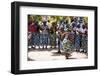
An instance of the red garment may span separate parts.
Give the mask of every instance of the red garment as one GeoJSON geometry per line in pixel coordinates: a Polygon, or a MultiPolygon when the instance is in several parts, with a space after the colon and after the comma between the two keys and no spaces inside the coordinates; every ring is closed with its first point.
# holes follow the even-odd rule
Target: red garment
{"type": "Polygon", "coordinates": [[[36,26],[31,24],[28,26],[28,32],[36,32],[37,30],[36,26]]]}

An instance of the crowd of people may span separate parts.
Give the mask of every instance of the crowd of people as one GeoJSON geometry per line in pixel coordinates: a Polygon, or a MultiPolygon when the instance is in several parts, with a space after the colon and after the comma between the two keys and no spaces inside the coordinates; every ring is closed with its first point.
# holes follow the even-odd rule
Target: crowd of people
{"type": "Polygon", "coordinates": [[[40,16],[28,15],[28,46],[32,46],[30,47],[35,48],[37,45],[40,48],[41,45],[43,49],[46,48],[47,50],[47,46],[50,46],[50,48],[57,48],[60,44],[60,49],[66,51],[77,51],[81,52],[79,51],[87,52],[88,34],[88,19],[87,17],[83,17],[69,16],[60,16],[62,17],[58,16],[40,16]]]}

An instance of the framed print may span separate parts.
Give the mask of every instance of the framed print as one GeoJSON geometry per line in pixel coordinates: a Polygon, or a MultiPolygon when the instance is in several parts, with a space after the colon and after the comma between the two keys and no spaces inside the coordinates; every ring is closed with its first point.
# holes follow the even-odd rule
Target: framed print
{"type": "Polygon", "coordinates": [[[11,5],[11,72],[14,74],[36,73],[50,72],[67,71],[78,70],[82,70],[97,69],[97,7],[95,6],[91,6],[71,5],[53,4],[41,3],[21,2],[12,2],[11,5]]]}

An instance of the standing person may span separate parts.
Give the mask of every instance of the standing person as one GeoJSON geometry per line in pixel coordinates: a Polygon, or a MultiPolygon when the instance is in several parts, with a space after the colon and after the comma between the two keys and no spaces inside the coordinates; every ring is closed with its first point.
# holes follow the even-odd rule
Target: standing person
{"type": "Polygon", "coordinates": [[[71,23],[70,25],[71,29],[71,31],[72,29],[74,33],[76,33],[77,23],[78,25],[77,18],[74,18],[71,23]]]}
{"type": "Polygon", "coordinates": [[[66,32],[70,29],[70,25],[68,24],[68,20],[66,20],[63,25],[64,29],[65,33],[66,32]]]}
{"type": "Polygon", "coordinates": [[[39,21],[35,21],[34,23],[35,31],[33,35],[34,43],[34,45],[36,48],[40,48],[40,35],[38,22],[39,21]]]}
{"type": "Polygon", "coordinates": [[[71,26],[73,27],[71,28],[76,27],[77,27],[78,23],[78,18],[77,17],[73,18],[73,19],[70,25],[71,26]]]}
{"type": "Polygon", "coordinates": [[[65,37],[66,33],[65,31],[64,33],[64,28],[62,27],[60,27],[60,49],[63,50],[63,41],[65,37]]]}
{"type": "Polygon", "coordinates": [[[50,47],[50,30],[52,26],[52,22],[51,24],[50,20],[47,21],[48,31],[48,44],[50,47]]]}
{"type": "Polygon", "coordinates": [[[28,42],[31,47],[33,47],[34,43],[34,41],[35,35],[34,35],[36,31],[36,29],[34,23],[35,22],[31,22],[30,24],[29,22],[28,29],[28,42]]]}
{"type": "Polygon", "coordinates": [[[82,26],[81,35],[82,35],[81,42],[81,49],[84,51],[82,52],[87,52],[87,29],[85,25],[82,26]]]}
{"type": "Polygon", "coordinates": [[[51,27],[50,30],[50,42],[51,48],[56,48],[56,22],[53,22],[51,27]]]}
{"type": "Polygon", "coordinates": [[[77,25],[77,27],[75,33],[75,47],[76,51],[78,51],[79,53],[80,49],[80,43],[81,39],[80,34],[80,25],[77,25]]]}
{"type": "Polygon", "coordinates": [[[60,49],[61,45],[61,41],[60,30],[61,29],[57,28],[57,34],[56,32],[57,36],[57,40],[58,38],[57,42],[58,48],[58,53],[61,53],[61,49],[60,51],[61,47],[60,49]]]}
{"type": "Polygon", "coordinates": [[[44,49],[44,47],[45,45],[47,50],[48,42],[48,26],[46,25],[46,21],[44,21],[42,27],[41,26],[42,30],[42,44],[44,49]]]}
{"type": "Polygon", "coordinates": [[[48,30],[47,21],[47,16],[44,15],[40,17],[42,18],[40,29],[40,44],[42,48],[42,49],[47,48],[48,42],[48,32],[47,28],[48,30]]]}
{"type": "MultiPolygon", "coordinates": [[[[30,32],[28,32],[28,46],[32,46],[31,47],[32,48],[33,47],[32,42],[32,33],[30,32]]],[[[29,48],[29,47],[28,47],[28,48],[29,48]]]]}

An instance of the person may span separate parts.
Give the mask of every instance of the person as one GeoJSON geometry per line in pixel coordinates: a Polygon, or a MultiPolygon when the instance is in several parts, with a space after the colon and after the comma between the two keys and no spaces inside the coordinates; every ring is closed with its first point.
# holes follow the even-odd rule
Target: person
{"type": "Polygon", "coordinates": [[[35,35],[34,34],[36,31],[36,29],[34,25],[34,22],[32,22],[28,24],[28,41],[29,47],[30,45],[32,49],[33,48],[35,35]]]}
{"type": "Polygon", "coordinates": [[[66,59],[67,59],[71,56],[70,52],[72,51],[72,46],[73,48],[72,43],[72,39],[70,38],[74,36],[72,34],[71,31],[67,31],[69,32],[64,32],[64,36],[65,35],[62,43],[63,51],[64,49],[66,59]]]}
{"type": "Polygon", "coordinates": [[[72,52],[73,50],[74,52],[75,46],[75,32],[73,30],[69,30],[68,39],[69,40],[70,40],[71,45],[70,43],[71,47],[70,46],[72,52]]]}
{"type": "Polygon", "coordinates": [[[50,40],[50,44],[51,48],[56,48],[56,24],[57,23],[53,22],[49,32],[50,36],[49,34],[50,40]]]}
{"type": "Polygon", "coordinates": [[[39,34],[40,36],[39,32],[39,28],[38,21],[35,20],[34,23],[33,27],[34,25],[34,32],[32,34],[32,39],[35,50],[37,48],[41,48],[39,47],[40,43],[39,34]]]}
{"type": "Polygon", "coordinates": [[[34,21],[33,23],[32,21],[28,26],[28,32],[36,32],[37,31],[35,25],[34,21]]]}
{"type": "Polygon", "coordinates": [[[60,27],[60,49],[63,50],[63,41],[66,33],[64,32],[64,28],[62,27],[60,27]]]}
{"type": "MultiPolygon", "coordinates": [[[[31,46],[32,49],[32,34],[31,32],[28,32],[28,46],[30,46],[31,46]]],[[[29,48],[29,47],[28,47],[28,48],[29,48]]]]}
{"type": "Polygon", "coordinates": [[[85,25],[82,26],[81,34],[82,38],[81,39],[81,48],[83,52],[87,52],[87,29],[85,25]]]}
{"type": "Polygon", "coordinates": [[[80,25],[78,25],[75,32],[75,47],[76,51],[78,51],[79,53],[80,49],[80,43],[81,39],[80,34],[80,25]]]}
{"type": "Polygon", "coordinates": [[[70,25],[72,28],[77,27],[78,23],[78,18],[76,17],[74,18],[73,19],[70,25]]]}
{"type": "Polygon", "coordinates": [[[69,28],[70,30],[70,25],[68,24],[68,20],[66,20],[63,25],[64,29],[64,31],[68,31],[69,28]]]}
{"type": "Polygon", "coordinates": [[[63,46],[62,47],[65,52],[67,52],[71,51],[71,42],[68,37],[69,36],[69,32],[66,32],[63,40],[62,43],[63,46]]]}
{"type": "Polygon", "coordinates": [[[48,42],[48,26],[46,25],[46,21],[44,21],[42,27],[41,26],[42,32],[41,37],[42,43],[41,43],[43,47],[43,50],[45,45],[47,50],[48,42]]]}

